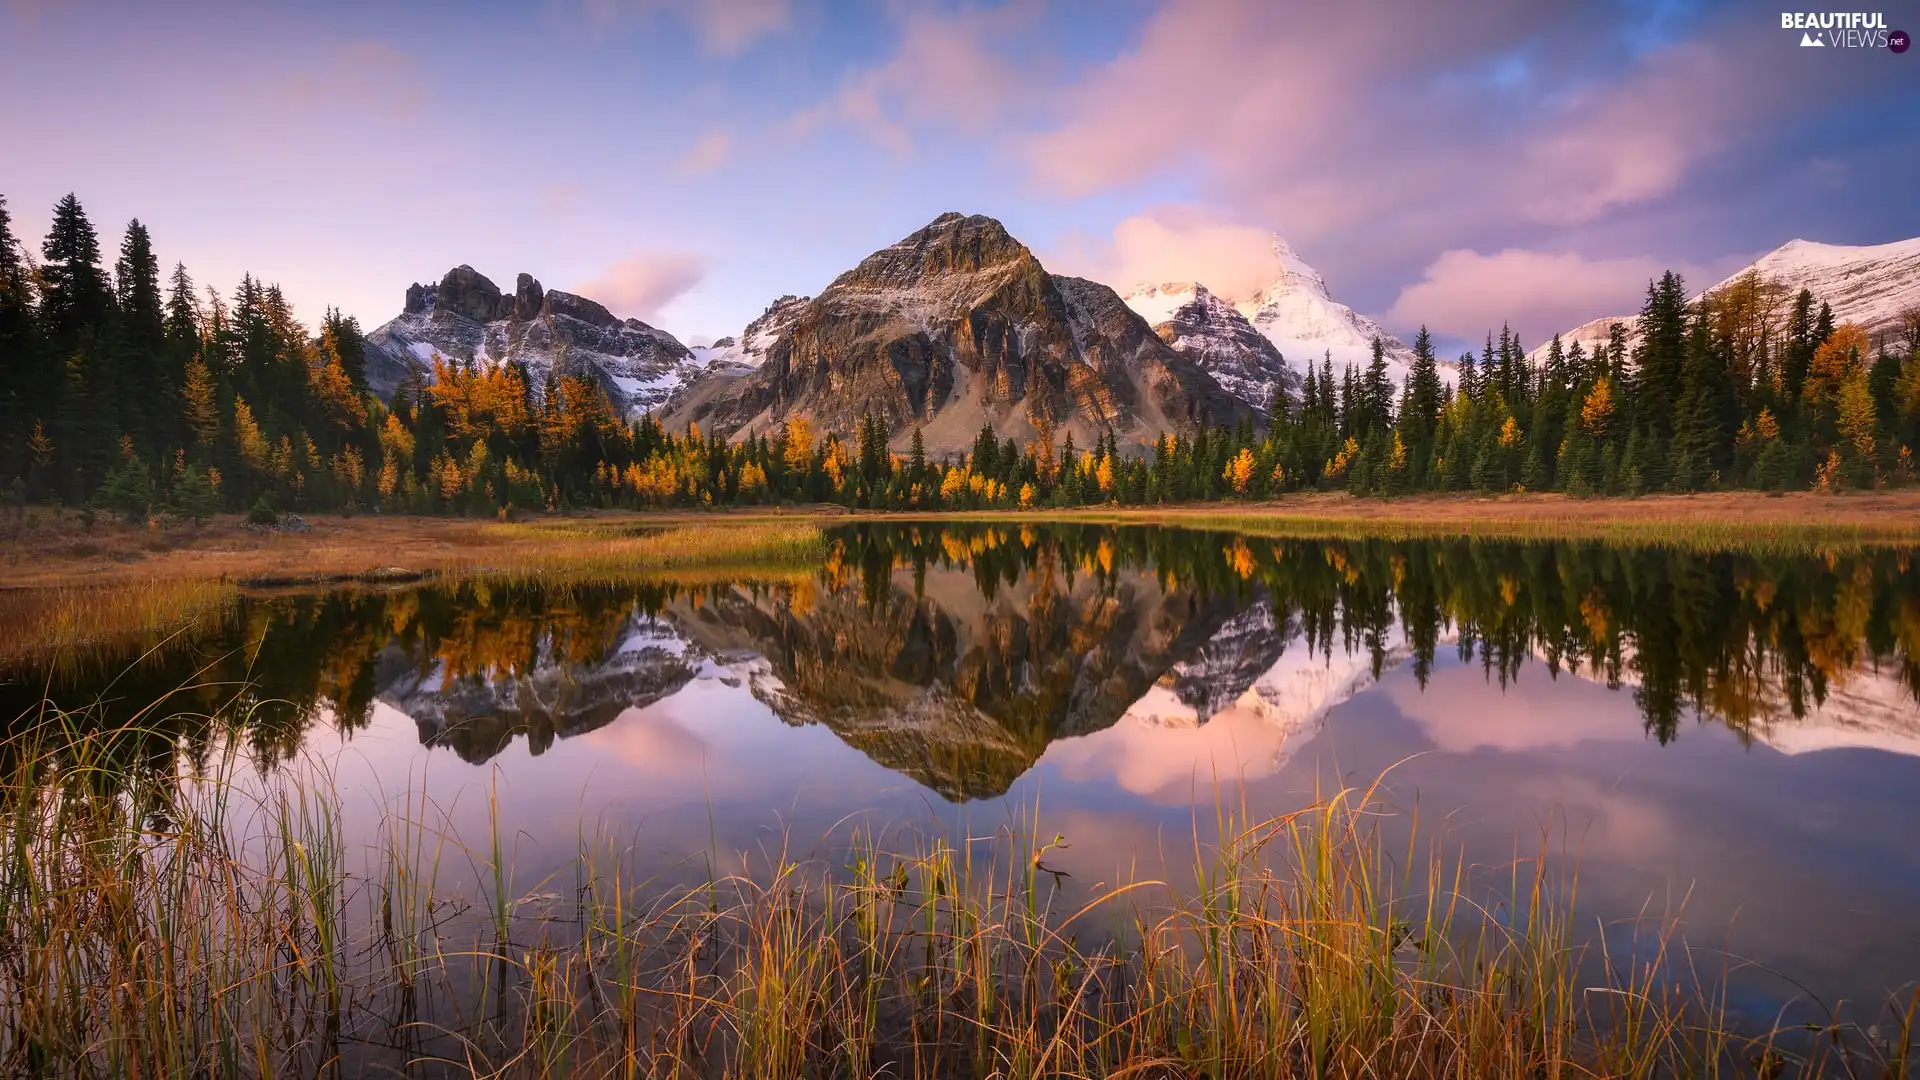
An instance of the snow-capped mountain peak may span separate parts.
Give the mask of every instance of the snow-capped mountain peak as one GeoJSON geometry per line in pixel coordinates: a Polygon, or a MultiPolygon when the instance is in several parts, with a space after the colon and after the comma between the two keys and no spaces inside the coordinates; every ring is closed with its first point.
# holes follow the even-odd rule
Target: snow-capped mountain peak
{"type": "Polygon", "coordinates": [[[1231,304],[1195,282],[1140,286],[1126,300],[1127,305],[1143,317],[1167,344],[1211,375],[1229,393],[1257,410],[1267,410],[1276,382],[1294,388],[1301,378],[1289,369],[1281,352],[1231,304]]]}
{"type": "MultiPolygon", "coordinates": [[[[1920,237],[1882,244],[1857,246],[1829,244],[1795,238],[1713,286],[1708,292],[1724,288],[1751,272],[1785,287],[1790,295],[1807,288],[1818,302],[1830,303],[1836,324],[1852,322],[1874,337],[1903,333],[1903,312],[1920,306],[1920,237]]],[[[1611,325],[1618,322],[1628,331],[1630,341],[1637,335],[1638,315],[1626,314],[1593,320],[1561,334],[1563,349],[1579,340],[1590,352],[1596,342],[1605,343],[1611,325]]],[[[1528,355],[1535,362],[1544,356],[1549,343],[1542,343],[1528,355]]]]}
{"type": "MultiPolygon", "coordinates": [[[[1284,357],[1292,379],[1302,378],[1310,366],[1317,368],[1330,356],[1336,374],[1349,365],[1364,369],[1371,359],[1372,342],[1378,337],[1385,349],[1391,379],[1403,381],[1411,368],[1412,350],[1373,319],[1334,299],[1324,276],[1300,256],[1283,237],[1272,238],[1272,251],[1280,272],[1274,280],[1247,296],[1221,297],[1284,357]]],[[[1127,304],[1154,326],[1163,324],[1188,305],[1213,295],[1201,284],[1189,282],[1138,285],[1126,298],[1127,304]]]]}

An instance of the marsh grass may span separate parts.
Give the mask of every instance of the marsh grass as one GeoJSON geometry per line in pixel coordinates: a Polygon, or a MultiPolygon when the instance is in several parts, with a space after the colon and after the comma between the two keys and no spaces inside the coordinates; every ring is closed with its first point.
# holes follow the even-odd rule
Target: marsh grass
{"type": "MultiPolygon", "coordinates": [[[[1725,499],[1703,504],[1704,496],[1598,500],[1590,504],[1573,499],[1413,498],[1398,500],[1338,500],[1310,497],[1241,506],[1098,508],[1012,512],[960,512],[924,516],[928,520],[1019,522],[1072,522],[1107,525],[1156,525],[1305,540],[1419,540],[1463,537],[1499,541],[1592,542],[1635,547],[1664,546],[1707,552],[1787,553],[1872,546],[1910,547],[1920,543],[1920,518],[1909,503],[1853,507],[1848,497],[1806,496],[1777,507],[1763,495],[1753,494],[1738,504],[1725,499]]],[[[872,515],[905,520],[919,515],[872,515]]]]}
{"type": "Polygon", "coordinates": [[[70,657],[104,648],[154,647],[171,635],[196,625],[218,622],[239,594],[233,583],[215,580],[146,580],[111,586],[73,586],[0,590],[0,656],[0,660],[44,664],[64,655],[70,657]]]}
{"type": "Polygon", "coordinates": [[[1045,833],[1037,805],[986,837],[856,828],[826,856],[777,847],[745,859],[739,872],[670,885],[606,828],[581,828],[574,857],[536,882],[517,874],[509,832],[490,801],[488,836],[459,838],[425,795],[403,793],[352,846],[325,766],[262,777],[233,752],[138,780],[113,766],[113,739],[57,713],[1,748],[0,1074],[145,1077],[327,1075],[750,1077],[1517,1077],[1912,1076],[1914,1003],[1897,1004],[1870,1035],[1835,1022],[1811,1037],[1729,1032],[1720,1004],[1665,920],[1621,955],[1591,953],[1575,936],[1578,879],[1549,837],[1496,884],[1391,806],[1380,788],[1337,790],[1295,814],[1262,818],[1225,805],[1193,836],[1190,885],[1127,879],[1070,902],[1050,861],[1070,839],[1045,833]]]}
{"type": "MultiPolygon", "coordinates": [[[[822,533],[809,523],[767,520],[701,523],[644,529],[590,520],[516,524],[472,523],[466,544],[452,551],[423,555],[408,569],[440,581],[555,585],[622,582],[643,579],[693,585],[752,578],[759,580],[797,579],[812,574],[826,554],[822,533]]],[[[217,626],[247,584],[300,589],[382,584],[382,569],[410,557],[406,552],[319,547],[297,560],[263,568],[239,554],[227,561],[196,564],[196,573],[115,579],[104,583],[0,589],[0,665],[72,665],[105,654],[152,648],[195,626],[217,626]]]]}

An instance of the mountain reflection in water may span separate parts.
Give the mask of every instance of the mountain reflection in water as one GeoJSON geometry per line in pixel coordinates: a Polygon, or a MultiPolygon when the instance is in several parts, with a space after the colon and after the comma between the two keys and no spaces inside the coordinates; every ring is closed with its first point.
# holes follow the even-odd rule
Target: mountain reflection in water
{"type": "Polygon", "coordinates": [[[1478,664],[1490,684],[1506,688],[1531,661],[1550,674],[1630,689],[1647,733],[1665,744],[1694,716],[1789,752],[1844,745],[1920,754],[1920,579],[1905,552],[1870,549],[1783,555],[1471,540],[1278,540],[1159,528],[866,525],[836,531],[828,561],[811,580],[788,584],[535,586],[456,585],[243,600],[230,620],[157,657],[97,657],[81,670],[12,673],[4,690],[13,716],[27,711],[44,686],[62,707],[93,706],[109,724],[167,695],[171,728],[152,737],[195,744],[218,735],[196,721],[238,693],[250,705],[245,739],[263,766],[292,755],[322,718],[350,732],[382,701],[413,719],[423,742],[484,763],[523,735],[532,754],[708,679],[745,688],[789,725],[822,725],[876,762],[954,801],[1003,794],[1054,741],[1127,724],[1199,730],[1226,720],[1284,755],[1312,733],[1330,710],[1401,664],[1424,686],[1440,657],[1478,664]]]}
{"type": "MultiPolygon", "coordinates": [[[[1070,910],[1116,880],[1189,875],[1222,799],[1261,815],[1296,810],[1329,785],[1389,776],[1392,795],[1487,875],[1548,843],[1580,865],[1580,910],[1616,957],[1629,955],[1645,915],[1679,914],[1716,948],[1756,959],[1831,998],[1877,1002],[1920,972],[1920,860],[1909,840],[1920,784],[1920,578],[1906,551],[1877,549],[1757,553],[1467,540],[1297,540],[1142,527],[885,524],[837,528],[818,572],[778,582],[537,586],[469,583],[243,599],[225,621],[151,656],[103,655],[3,676],[0,704],[17,729],[33,725],[42,696],[86,715],[54,731],[121,731],[87,746],[92,777],[169,769],[238,748],[268,777],[332,787],[348,830],[375,830],[398,793],[445,808],[449,835],[485,837],[495,818],[515,836],[517,873],[530,882],[562,870],[583,834],[609,828],[664,877],[738,871],[787,838],[827,855],[857,823],[979,837],[1016,814],[1037,812],[1072,845],[1048,855],[1070,910]]],[[[1764,1021],[1797,989],[1748,969],[1733,973],[1731,1004],[1764,1021]]]]}

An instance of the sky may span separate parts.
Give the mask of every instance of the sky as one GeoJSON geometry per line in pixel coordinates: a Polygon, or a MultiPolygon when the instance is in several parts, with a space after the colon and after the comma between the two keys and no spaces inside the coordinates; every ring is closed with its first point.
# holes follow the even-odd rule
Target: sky
{"type": "MultiPolygon", "coordinates": [[[[406,286],[468,263],[508,290],[520,271],[697,342],[736,332],[780,294],[814,294],[862,257],[951,210],[996,216],[1050,268],[1111,283],[1197,280],[1226,296],[1245,296],[1278,274],[1269,237],[1283,235],[1341,299],[1403,333],[1428,324],[1445,340],[1470,340],[1507,321],[1531,342],[1591,318],[1635,311],[1649,277],[1671,267],[1703,287],[1791,238],[1866,245],[1920,236],[1920,49],[1803,48],[1776,4],[1680,0],[1301,3],[1290,0],[575,0],[372,2],[0,0],[0,186],[25,245],[36,251],[55,199],[74,191],[112,250],[133,217],[149,226],[162,259],[227,293],[246,271],[282,286],[304,320],[336,305],[372,328],[399,313],[406,286]]],[[[1888,29],[1920,32],[1920,0],[1875,11],[1888,29]]]]}

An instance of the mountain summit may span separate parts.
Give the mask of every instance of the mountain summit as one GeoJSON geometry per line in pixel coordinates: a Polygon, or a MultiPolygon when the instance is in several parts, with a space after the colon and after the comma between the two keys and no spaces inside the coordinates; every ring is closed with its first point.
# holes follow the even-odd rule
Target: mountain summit
{"type": "Polygon", "coordinates": [[[483,366],[515,362],[524,364],[536,389],[550,371],[590,378],[605,388],[615,408],[634,417],[664,403],[673,391],[718,364],[721,370],[745,370],[736,357],[694,354],[671,335],[636,319],[621,320],[596,301],[558,290],[545,290],[530,274],[519,273],[514,293],[508,294],[468,265],[449,270],[437,284],[414,284],[408,288],[402,313],[367,336],[368,385],[385,398],[411,377],[430,377],[432,358],[483,366]]]}
{"type": "MultiPolygon", "coordinates": [[[[1215,297],[1200,283],[1141,284],[1128,294],[1126,302],[1151,323],[1160,327],[1194,305],[1229,306],[1282,355],[1294,381],[1329,355],[1337,373],[1350,364],[1363,369],[1370,360],[1372,341],[1379,337],[1385,349],[1392,378],[1403,382],[1412,362],[1412,350],[1373,319],[1334,299],[1323,276],[1298,256],[1284,238],[1272,237],[1272,251],[1281,272],[1270,284],[1245,297],[1215,297]]],[[[1239,350],[1230,361],[1215,360],[1243,370],[1263,369],[1267,362],[1254,351],[1239,350]]],[[[1250,383],[1233,383],[1249,393],[1256,392],[1250,383]]],[[[1215,355],[1224,358],[1226,345],[1215,345],[1215,355]]],[[[1210,316],[1216,324],[1222,321],[1217,310],[1210,316]]]]}
{"type": "Polygon", "coordinates": [[[807,417],[826,430],[849,434],[867,412],[882,418],[901,444],[917,426],[931,452],[965,449],[985,423],[1003,437],[1026,438],[1044,423],[1069,432],[1084,447],[1110,430],[1129,442],[1148,443],[1163,431],[1230,421],[1245,411],[1210,375],[1162,341],[1110,288],[1093,282],[1053,275],[994,218],[947,213],[842,274],[815,298],[784,308],[775,326],[760,328],[761,365],[755,370],[710,377],[677,397],[665,410],[669,428],[692,422],[740,436],[764,433],[794,415],[807,417]]]}

